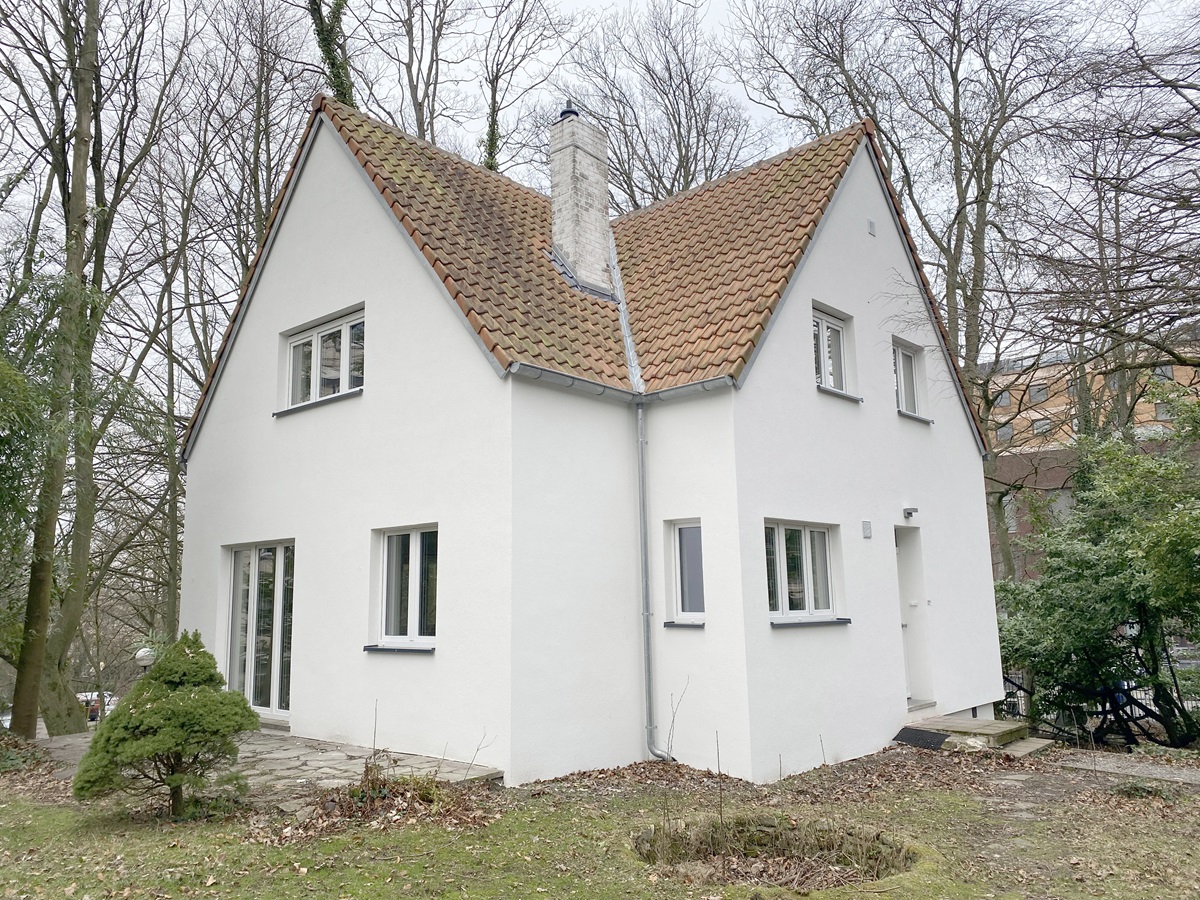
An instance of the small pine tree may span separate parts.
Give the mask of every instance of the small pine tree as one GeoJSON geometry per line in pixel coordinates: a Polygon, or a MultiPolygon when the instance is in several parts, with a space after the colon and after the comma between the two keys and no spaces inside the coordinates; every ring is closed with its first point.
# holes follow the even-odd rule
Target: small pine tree
{"type": "Polygon", "coordinates": [[[183,812],[185,786],[194,790],[204,785],[210,772],[235,763],[239,752],[234,737],[240,732],[257,728],[260,721],[242,694],[224,691],[225,682],[212,655],[205,650],[198,632],[182,635],[132,688],[109,716],[101,722],[73,782],[73,794],[80,800],[116,792],[165,787],[170,791],[170,813],[178,818],[183,812]]]}

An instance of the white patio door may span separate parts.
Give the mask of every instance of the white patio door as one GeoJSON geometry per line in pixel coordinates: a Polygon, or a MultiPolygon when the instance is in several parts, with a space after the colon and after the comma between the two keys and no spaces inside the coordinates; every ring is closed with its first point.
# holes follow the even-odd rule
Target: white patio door
{"type": "Polygon", "coordinates": [[[290,693],[294,560],[294,544],[269,544],[233,550],[233,599],[229,688],[245,693],[253,709],[264,715],[286,717],[290,708],[290,693]]]}

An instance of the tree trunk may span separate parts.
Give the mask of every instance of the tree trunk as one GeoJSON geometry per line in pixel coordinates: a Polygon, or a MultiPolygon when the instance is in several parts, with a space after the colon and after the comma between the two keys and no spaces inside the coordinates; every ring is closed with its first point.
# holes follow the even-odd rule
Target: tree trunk
{"type": "Polygon", "coordinates": [[[48,732],[51,736],[86,732],[88,717],[73,688],[69,672],[63,671],[51,661],[44,667],[40,693],[39,708],[48,732]]]}
{"type": "Polygon", "coordinates": [[[168,484],[167,521],[167,534],[168,542],[166,584],[166,607],[164,611],[164,628],[168,641],[172,643],[178,638],[179,618],[180,536],[179,524],[180,465],[175,413],[175,365],[173,331],[174,326],[173,295],[169,293],[167,299],[166,361],[167,365],[167,379],[165,429],[168,484]]]}
{"type": "Polygon", "coordinates": [[[48,638],[53,582],[54,545],[66,471],[66,426],[68,421],[69,391],[58,389],[64,373],[69,377],[70,361],[60,360],[56,363],[55,382],[55,395],[52,400],[50,417],[53,431],[48,446],[33,535],[32,561],[22,642],[16,671],[11,726],[12,732],[30,740],[35,739],[40,688],[48,638]]]}
{"type": "Polygon", "coordinates": [[[170,793],[170,815],[174,818],[181,818],[184,813],[184,794],[182,785],[173,785],[169,787],[170,793]]]}
{"type": "Polygon", "coordinates": [[[13,709],[13,731],[31,739],[36,735],[36,721],[46,656],[52,599],[54,546],[64,487],[71,418],[71,394],[80,359],[79,345],[84,328],[86,304],[85,270],[89,202],[87,173],[91,154],[93,114],[98,61],[99,0],[85,0],[82,34],[76,32],[68,16],[63,19],[64,36],[70,47],[79,46],[78,63],[72,74],[75,114],[69,194],[66,205],[66,237],[65,266],[52,375],[50,413],[51,433],[35,519],[30,579],[21,651],[18,663],[13,709]]]}

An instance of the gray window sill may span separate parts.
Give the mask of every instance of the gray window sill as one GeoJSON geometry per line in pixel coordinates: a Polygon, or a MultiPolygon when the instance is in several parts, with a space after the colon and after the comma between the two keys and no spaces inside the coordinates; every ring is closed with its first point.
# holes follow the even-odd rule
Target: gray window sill
{"type": "Polygon", "coordinates": [[[684,628],[703,629],[705,622],[684,622],[666,621],[662,623],[664,628],[684,628]]]}
{"type": "Polygon", "coordinates": [[[898,416],[905,418],[921,422],[930,425],[934,424],[934,420],[928,418],[917,414],[911,413],[901,409],[897,409],[898,416]]]}
{"type": "Polygon", "coordinates": [[[850,625],[852,620],[849,618],[832,618],[834,619],[788,620],[771,620],[769,625],[773,628],[816,627],[836,625],[850,625]]]}
{"type": "Polygon", "coordinates": [[[435,648],[432,646],[426,646],[412,645],[414,646],[384,645],[374,644],[364,646],[362,651],[370,653],[408,653],[433,654],[435,648]]]}
{"type": "Polygon", "coordinates": [[[306,410],[363,395],[363,388],[359,387],[348,391],[338,393],[301,404],[295,405],[272,413],[273,418],[283,417],[306,410]]]}
{"type": "Polygon", "coordinates": [[[819,392],[845,400],[857,403],[862,403],[864,398],[843,391],[825,386],[818,383],[816,386],[819,392]]]}

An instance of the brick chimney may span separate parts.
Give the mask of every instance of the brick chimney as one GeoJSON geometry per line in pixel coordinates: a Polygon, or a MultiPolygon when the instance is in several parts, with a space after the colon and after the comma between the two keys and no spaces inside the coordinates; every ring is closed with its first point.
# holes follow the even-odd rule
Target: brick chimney
{"type": "Polygon", "coordinates": [[[552,203],[552,241],[579,280],[588,285],[606,291],[612,290],[609,268],[608,179],[606,135],[601,129],[583,120],[569,102],[550,130],[551,199],[552,203]]]}

